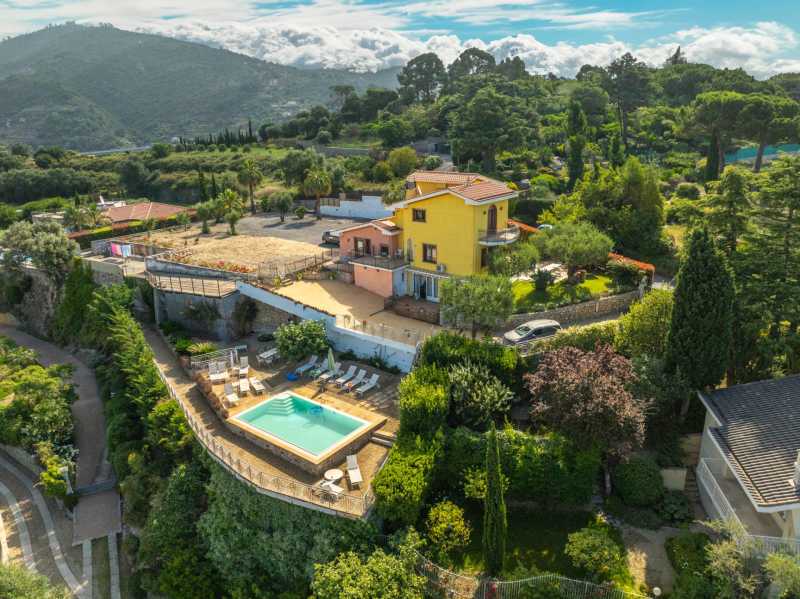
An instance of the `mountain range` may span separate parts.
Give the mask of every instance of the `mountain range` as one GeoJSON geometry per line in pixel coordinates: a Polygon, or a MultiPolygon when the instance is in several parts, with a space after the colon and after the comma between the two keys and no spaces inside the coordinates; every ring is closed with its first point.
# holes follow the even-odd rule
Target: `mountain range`
{"type": "Polygon", "coordinates": [[[67,24],[47,28],[0,42],[0,144],[25,143],[35,147],[57,145],[83,151],[138,145],[179,136],[192,137],[246,125],[250,118],[256,126],[266,121],[278,121],[315,104],[327,103],[332,85],[351,85],[362,91],[369,87],[397,87],[397,68],[370,74],[328,69],[303,69],[271,63],[225,50],[155,35],[121,30],[108,25],[90,26],[67,24]]]}

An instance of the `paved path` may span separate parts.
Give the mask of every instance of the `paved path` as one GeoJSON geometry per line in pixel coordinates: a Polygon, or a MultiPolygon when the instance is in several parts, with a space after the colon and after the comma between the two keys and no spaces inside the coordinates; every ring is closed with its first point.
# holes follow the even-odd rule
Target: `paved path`
{"type": "MultiPolygon", "coordinates": [[[[30,537],[26,523],[16,497],[6,485],[0,482],[0,495],[2,495],[11,514],[16,527],[19,540],[19,544],[22,551],[24,564],[27,568],[32,570],[36,569],[30,537]]],[[[2,563],[8,563],[10,553],[4,524],[0,533],[2,536],[2,563]]]]}
{"type": "MultiPolygon", "coordinates": [[[[75,439],[79,453],[77,463],[76,486],[80,488],[93,484],[101,470],[106,445],[105,422],[102,403],[94,373],[70,352],[41,339],[32,336],[10,325],[0,323],[0,334],[10,338],[19,344],[30,348],[37,352],[39,362],[46,366],[54,364],[69,364],[74,366],[73,380],[79,397],[71,407],[75,423],[75,439]]],[[[74,542],[79,544],[84,540],[102,537],[121,530],[120,503],[119,495],[115,490],[98,495],[82,498],[76,511],[74,542]],[[80,504],[84,502],[91,502],[90,510],[80,504]],[[105,525],[98,529],[98,522],[105,525]]]]}

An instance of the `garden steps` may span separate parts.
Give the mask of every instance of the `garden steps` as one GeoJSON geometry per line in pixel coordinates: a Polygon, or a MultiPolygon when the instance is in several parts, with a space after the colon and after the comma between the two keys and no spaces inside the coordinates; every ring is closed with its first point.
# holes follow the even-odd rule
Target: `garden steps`
{"type": "Polygon", "coordinates": [[[376,436],[374,433],[371,437],[371,442],[387,447],[393,447],[393,441],[388,439],[376,436]]]}

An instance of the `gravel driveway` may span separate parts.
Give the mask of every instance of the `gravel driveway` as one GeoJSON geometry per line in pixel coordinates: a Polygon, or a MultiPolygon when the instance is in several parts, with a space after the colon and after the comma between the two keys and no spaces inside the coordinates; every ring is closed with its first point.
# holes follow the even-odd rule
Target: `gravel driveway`
{"type": "Polygon", "coordinates": [[[318,221],[312,214],[298,221],[293,215],[287,215],[285,222],[281,224],[279,216],[257,215],[244,217],[237,225],[237,230],[240,234],[257,235],[266,235],[288,240],[297,241],[318,245],[322,245],[322,235],[324,231],[334,229],[342,229],[355,224],[369,221],[346,218],[340,218],[324,217],[318,221]]]}

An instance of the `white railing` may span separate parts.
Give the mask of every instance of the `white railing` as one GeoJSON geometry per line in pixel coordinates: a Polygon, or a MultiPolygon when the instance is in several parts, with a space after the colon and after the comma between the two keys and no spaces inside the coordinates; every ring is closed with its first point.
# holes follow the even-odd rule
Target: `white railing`
{"type": "Polygon", "coordinates": [[[334,497],[326,493],[319,492],[317,488],[297,481],[265,472],[261,468],[234,454],[226,444],[218,440],[214,434],[206,429],[202,423],[198,422],[186,406],[185,401],[170,384],[154,359],[154,364],[160,378],[170,395],[180,406],[187,421],[195,436],[210,456],[240,480],[249,484],[258,491],[291,503],[300,503],[306,507],[339,515],[361,517],[368,514],[375,500],[373,493],[369,489],[362,497],[344,494],[334,497]]]}
{"type": "Polygon", "coordinates": [[[374,322],[354,318],[350,315],[340,315],[336,316],[336,326],[340,328],[362,333],[372,336],[393,341],[414,347],[423,342],[433,334],[421,330],[399,329],[389,326],[379,322],[374,322]]]}
{"type": "Polygon", "coordinates": [[[190,359],[190,368],[194,370],[207,368],[210,363],[223,361],[232,367],[238,362],[239,352],[247,352],[247,345],[240,345],[234,347],[226,348],[203,354],[194,355],[190,359]]]}
{"type": "Polygon", "coordinates": [[[714,473],[714,469],[720,470],[724,465],[723,460],[701,458],[696,469],[698,482],[707,494],[717,512],[716,516],[723,520],[731,521],[741,530],[745,540],[749,541],[755,551],[760,555],[768,555],[774,553],[786,553],[794,555],[800,555],[800,540],[794,539],[750,534],[730,503],[725,494],[717,482],[714,473]]]}

